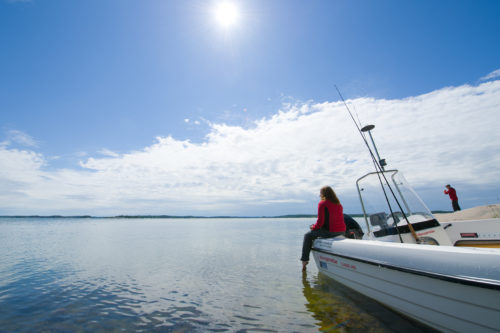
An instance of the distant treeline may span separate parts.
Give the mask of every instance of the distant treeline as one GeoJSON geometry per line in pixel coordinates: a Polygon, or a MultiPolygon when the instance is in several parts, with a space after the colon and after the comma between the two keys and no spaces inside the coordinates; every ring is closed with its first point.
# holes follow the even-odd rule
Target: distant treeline
{"type": "MultiPolygon", "coordinates": [[[[94,218],[109,219],[113,218],[130,219],[218,219],[241,218],[315,218],[318,216],[314,214],[289,214],[291,215],[268,216],[196,216],[158,215],[128,215],[108,216],[104,217],[87,215],[68,216],[58,215],[51,215],[47,216],[37,215],[29,215],[25,216],[21,215],[7,216],[0,216],[0,218],[53,218],[76,218],[74,219],[83,218],[94,218]]],[[[431,212],[435,214],[451,213],[451,211],[436,210],[431,212]]],[[[363,217],[363,214],[347,214],[353,217],[363,217]]]]}
{"type": "Polygon", "coordinates": [[[5,216],[0,216],[0,218],[100,218],[89,215],[68,216],[58,215],[3,215],[5,216]]]}
{"type": "MultiPolygon", "coordinates": [[[[308,214],[289,214],[291,215],[269,216],[194,216],[188,215],[189,216],[166,215],[125,215],[109,216],[101,217],[103,216],[80,215],[74,216],[52,215],[47,216],[39,215],[18,215],[0,216],[0,218],[45,218],[49,219],[58,218],[76,218],[74,219],[84,218],[117,219],[115,218],[122,219],[219,219],[242,218],[316,218],[318,215],[308,214]]],[[[350,216],[357,217],[362,217],[364,214],[349,214],[350,216]]]]}

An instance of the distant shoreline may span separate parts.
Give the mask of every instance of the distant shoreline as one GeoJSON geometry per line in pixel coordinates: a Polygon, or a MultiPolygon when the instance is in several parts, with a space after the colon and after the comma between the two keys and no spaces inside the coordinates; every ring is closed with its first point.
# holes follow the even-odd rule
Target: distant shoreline
{"type": "Polygon", "coordinates": [[[89,218],[96,219],[223,219],[240,218],[244,219],[259,218],[316,218],[316,215],[298,214],[296,215],[270,216],[186,216],[164,215],[129,215],[107,216],[94,216],[88,215],[76,216],[54,215],[10,215],[0,216],[0,218],[30,218],[53,219],[67,219],[71,218],[76,219],[85,219],[89,218]]]}
{"type": "MultiPolygon", "coordinates": [[[[10,215],[0,216],[0,218],[62,218],[60,219],[66,218],[83,219],[87,218],[102,219],[223,219],[240,218],[244,219],[261,218],[316,218],[318,215],[308,214],[289,214],[291,215],[267,216],[187,216],[165,215],[128,215],[106,216],[76,215],[78,216],[52,215],[10,215]]],[[[347,214],[353,217],[362,217],[364,214],[347,214]]]]}
{"type": "MultiPolygon", "coordinates": [[[[56,219],[58,218],[63,219],[71,218],[76,219],[84,219],[88,218],[99,219],[230,219],[239,218],[243,219],[262,218],[317,218],[317,215],[313,214],[288,214],[290,215],[267,216],[197,216],[185,215],[187,216],[179,215],[128,215],[106,216],[77,215],[73,216],[59,215],[8,215],[0,216],[0,218],[40,218],[47,219],[51,218],[56,219]]],[[[440,210],[438,211],[433,211],[432,214],[440,214],[453,213],[450,211],[444,211],[440,210]]],[[[351,214],[345,213],[352,217],[364,217],[362,213],[351,214]]]]}
{"type": "MultiPolygon", "coordinates": [[[[105,216],[79,215],[1,215],[0,219],[5,218],[28,218],[51,219],[106,219],[237,219],[245,219],[266,218],[270,219],[291,218],[311,218],[315,219],[318,215],[314,214],[292,214],[273,216],[205,216],[183,215],[166,215],[127,215],[105,216]]],[[[455,212],[443,210],[433,210],[432,213],[440,222],[445,222],[455,220],[495,218],[500,216],[500,204],[492,204],[494,205],[489,205],[474,207],[469,209],[465,209],[459,212],[455,212]]],[[[359,218],[365,216],[361,213],[356,213],[352,214],[347,214],[352,217],[359,218]]]]}

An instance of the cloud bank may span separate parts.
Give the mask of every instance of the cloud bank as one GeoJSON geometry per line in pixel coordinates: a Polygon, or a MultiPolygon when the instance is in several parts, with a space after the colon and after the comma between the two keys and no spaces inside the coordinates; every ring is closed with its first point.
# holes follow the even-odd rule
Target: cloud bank
{"type": "MultiPolygon", "coordinates": [[[[135,214],[206,215],[269,215],[301,213],[314,213],[319,189],[322,185],[332,185],[347,208],[356,206],[355,180],[373,168],[362,140],[341,102],[307,103],[284,106],[271,117],[258,120],[249,128],[213,123],[203,143],[176,140],[172,137],[157,137],[155,143],[141,150],[119,155],[103,148],[100,156],[88,158],[73,168],[48,171],[49,159],[32,149],[14,149],[6,142],[0,145],[0,215],[27,214],[83,214],[102,215],[135,214]]],[[[376,124],[373,135],[381,156],[393,167],[400,169],[415,187],[436,189],[442,197],[441,189],[445,183],[460,184],[462,188],[500,188],[500,131],[496,130],[500,119],[500,81],[489,81],[476,86],[465,85],[445,88],[423,95],[396,100],[361,98],[346,101],[364,124],[376,124]]]]}

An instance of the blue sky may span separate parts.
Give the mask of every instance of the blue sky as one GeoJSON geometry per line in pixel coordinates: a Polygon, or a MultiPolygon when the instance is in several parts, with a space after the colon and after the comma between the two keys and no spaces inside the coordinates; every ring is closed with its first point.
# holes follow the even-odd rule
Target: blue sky
{"type": "Polygon", "coordinates": [[[326,183],[335,186],[348,212],[359,210],[354,190],[354,180],[368,170],[367,154],[334,89],[337,84],[363,123],[374,122],[377,127],[374,133],[380,152],[392,166],[400,168],[431,209],[450,209],[449,199],[442,194],[443,184],[454,183],[464,208],[500,202],[499,144],[498,125],[500,98],[500,1],[232,1],[240,14],[234,25],[223,27],[213,18],[218,1],[62,1],[0,1],[0,214],[83,214],[102,215],[129,214],[271,215],[315,212],[318,188],[326,183]]]}

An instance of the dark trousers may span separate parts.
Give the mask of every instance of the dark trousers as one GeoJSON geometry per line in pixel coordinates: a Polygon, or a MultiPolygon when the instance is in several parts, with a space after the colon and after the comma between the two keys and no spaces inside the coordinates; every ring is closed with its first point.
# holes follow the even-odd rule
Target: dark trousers
{"type": "Polygon", "coordinates": [[[320,230],[312,230],[304,235],[304,236],[301,261],[309,261],[309,257],[313,242],[316,238],[329,238],[341,235],[344,235],[344,232],[330,232],[323,229],[318,229],[320,230]]]}
{"type": "Polygon", "coordinates": [[[452,206],[454,211],[459,211],[461,210],[459,204],[458,205],[458,200],[452,200],[452,206]]]}

